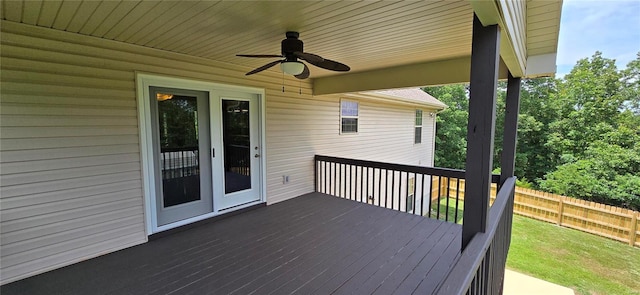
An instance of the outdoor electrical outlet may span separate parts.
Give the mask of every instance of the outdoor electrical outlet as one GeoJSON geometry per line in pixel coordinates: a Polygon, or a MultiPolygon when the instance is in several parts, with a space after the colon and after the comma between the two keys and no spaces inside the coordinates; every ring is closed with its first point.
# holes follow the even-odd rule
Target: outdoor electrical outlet
{"type": "Polygon", "coordinates": [[[283,175],[283,184],[285,184],[289,182],[289,176],[287,175],[283,175]]]}

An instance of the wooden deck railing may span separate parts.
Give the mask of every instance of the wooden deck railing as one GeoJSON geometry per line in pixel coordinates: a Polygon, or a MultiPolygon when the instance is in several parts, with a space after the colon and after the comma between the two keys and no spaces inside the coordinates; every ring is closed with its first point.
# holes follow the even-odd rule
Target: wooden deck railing
{"type": "MultiPolygon", "coordinates": [[[[315,185],[316,191],[361,202],[365,202],[379,206],[441,220],[457,223],[462,216],[460,205],[463,197],[460,193],[464,185],[465,171],[452,169],[414,166],[332,157],[315,155],[315,185]]],[[[510,177],[498,189],[497,195],[490,209],[486,232],[476,234],[467,246],[438,289],[438,294],[444,295],[459,294],[501,294],[503,283],[506,260],[510,244],[515,185],[515,177],[510,177]]],[[[492,183],[499,183],[499,175],[493,175],[492,183]]]]}
{"type": "MultiPolygon", "coordinates": [[[[339,197],[367,203],[404,212],[421,215],[430,218],[457,223],[462,217],[462,202],[451,192],[456,189],[460,190],[466,171],[453,169],[396,164],[334,157],[315,155],[315,185],[316,191],[339,197]]],[[[499,175],[494,175],[492,182],[497,183],[499,179],[499,175]]]]}
{"type": "Polygon", "coordinates": [[[486,232],[476,234],[463,251],[460,258],[454,265],[447,277],[438,290],[437,294],[441,295],[464,294],[502,294],[505,266],[511,239],[511,232],[513,213],[513,199],[515,188],[515,176],[506,180],[499,190],[495,201],[490,209],[486,232]]]}

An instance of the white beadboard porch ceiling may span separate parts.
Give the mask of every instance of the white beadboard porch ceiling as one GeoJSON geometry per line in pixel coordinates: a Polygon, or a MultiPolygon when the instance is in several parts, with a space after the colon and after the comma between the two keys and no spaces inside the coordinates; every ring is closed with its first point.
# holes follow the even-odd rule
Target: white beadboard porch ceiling
{"type": "MultiPolygon", "coordinates": [[[[249,69],[260,66],[274,59],[237,58],[234,54],[280,54],[280,42],[287,30],[299,31],[307,52],[313,53],[348,64],[355,72],[470,56],[473,10],[469,1],[317,1],[170,1],[166,0],[136,1],[105,1],[3,0],[2,5],[2,19],[170,51],[245,66],[249,69]]],[[[561,1],[528,0],[527,5],[527,47],[531,54],[556,53],[561,1]]],[[[312,78],[340,74],[311,66],[312,78]]],[[[276,66],[272,70],[279,71],[276,66]]]]}

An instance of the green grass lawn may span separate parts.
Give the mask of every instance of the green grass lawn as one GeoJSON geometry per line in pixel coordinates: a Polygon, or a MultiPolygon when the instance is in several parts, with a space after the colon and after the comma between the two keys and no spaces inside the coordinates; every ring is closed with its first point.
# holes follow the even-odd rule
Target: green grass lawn
{"type": "Polygon", "coordinates": [[[507,262],[507,268],[560,285],[574,289],[577,294],[640,294],[640,249],[632,247],[626,244],[576,230],[556,226],[556,225],[516,215],[513,222],[512,241],[507,262]]]}
{"type": "Polygon", "coordinates": [[[449,203],[447,208],[447,198],[442,197],[440,201],[438,206],[438,200],[431,202],[430,213],[430,218],[453,222],[455,219],[457,224],[462,224],[463,214],[463,209],[464,201],[458,201],[458,206],[456,209],[455,199],[449,197],[449,203]]]}
{"type": "MultiPolygon", "coordinates": [[[[557,226],[552,224],[516,215],[513,220],[512,241],[507,263],[509,269],[573,289],[578,295],[631,294],[640,294],[640,249],[632,247],[626,244],[580,231],[557,226]]],[[[441,199],[440,204],[440,219],[444,220],[443,215],[446,210],[446,199],[441,199]]],[[[438,203],[434,201],[431,213],[434,219],[438,203]]],[[[458,222],[461,223],[462,201],[458,209],[458,222]]],[[[453,220],[454,214],[454,209],[449,209],[449,220],[453,220]]],[[[449,205],[456,206],[452,198],[449,205]]]]}

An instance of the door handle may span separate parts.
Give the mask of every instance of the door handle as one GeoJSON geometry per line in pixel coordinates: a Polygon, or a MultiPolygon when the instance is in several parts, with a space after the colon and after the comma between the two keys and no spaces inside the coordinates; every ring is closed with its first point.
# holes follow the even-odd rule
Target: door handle
{"type": "Polygon", "coordinates": [[[255,158],[259,158],[261,156],[259,154],[255,154],[254,156],[255,158]]]}

